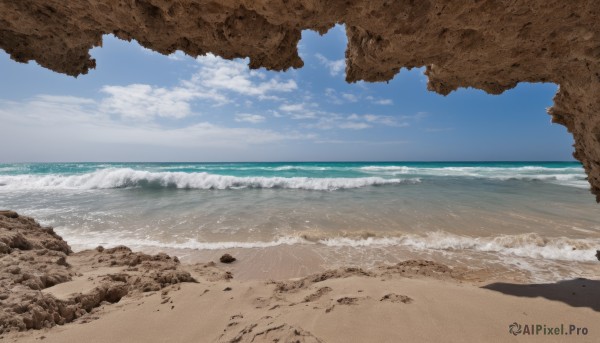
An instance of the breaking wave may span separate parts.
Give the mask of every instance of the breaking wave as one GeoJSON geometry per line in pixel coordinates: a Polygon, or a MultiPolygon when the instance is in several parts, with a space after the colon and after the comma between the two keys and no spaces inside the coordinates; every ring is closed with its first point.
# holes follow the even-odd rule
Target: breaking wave
{"type": "Polygon", "coordinates": [[[103,189],[141,187],[148,188],[208,189],[280,188],[284,189],[329,190],[347,189],[381,185],[388,185],[420,182],[418,178],[408,179],[373,177],[345,178],[276,177],[240,177],[205,173],[165,172],[153,172],[137,170],[126,168],[108,168],[89,173],[76,175],[61,175],[57,174],[41,175],[24,175],[0,176],[0,188],[13,190],[28,189],[103,189]]]}
{"type": "Polygon", "coordinates": [[[589,188],[589,184],[584,173],[583,168],[576,167],[562,168],[553,168],[533,166],[513,167],[445,167],[435,168],[419,167],[397,166],[366,166],[359,169],[363,172],[373,175],[389,176],[410,175],[441,177],[463,177],[481,179],[487,179],[505,181],[513,180],[532,181],[542,181],[579,188],[589,188]]]}

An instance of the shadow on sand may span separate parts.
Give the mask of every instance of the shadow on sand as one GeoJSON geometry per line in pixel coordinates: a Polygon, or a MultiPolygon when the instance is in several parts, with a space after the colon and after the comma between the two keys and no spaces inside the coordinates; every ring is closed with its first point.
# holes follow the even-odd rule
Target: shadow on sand
{"type": "Polygon", "coordinates": [[[559,301],[574,307],[588,307],[600,313],[600,280],[592,280],[580,278],[580,279],[567,280],[554,283],[542,284],[522,284],[500,283],[493,283],[482,287],[482,288],[491,290],[514,296],[534,298],[539,297],[545,298],[550,300],[559,301]]]}

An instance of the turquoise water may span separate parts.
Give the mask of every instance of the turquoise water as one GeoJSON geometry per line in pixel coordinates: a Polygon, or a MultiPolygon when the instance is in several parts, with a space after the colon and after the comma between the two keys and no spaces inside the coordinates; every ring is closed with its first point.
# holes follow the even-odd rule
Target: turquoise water
{"type": "Polygon", "coordinates": [[[381,162],[377,163],[361,162],[310,163],[303,163],[51,163],[29,164],[0,164],[0,185],[6,189],[87,189],[145,187],[157,187],[199,189],[270,188],[286,188],[322,190],[329,190],[410,183],[419,183],[424,180],[457,179],[544,181],[573,187],[584,188],[588,186],[580,164],[568,162],[551,162],[539,163],[517,162],[467,162],[457,163],[421,162],[381,162]]]}
{"type": "MultiPolygon", "coordinates": [[[[530,266],[542,261],[557,263],[593,263],[596,248],[600,247],[600,214],[580,164],[568,162],[496,162],[473,163],[406,162],[286,163],[82,163],[0,164],[0,208],[13,209],[53,226],[77,249],[124,244],[141,249],[182,249],[186,251],[211,251],[225,249],[266,249],[283,246],[299,246],[331,251],[345,250],[344,261],[350,261],[355,257],[386,262],[387,257],[368,255],[386,250],[386,256],[398,256],[408,252],[452,255],[458,259],[467,257],[530,266]]],[[[537,269],[549,269],[538,265],[537,269]]]]}
{"type": "Polygon", "coordinates": [[[560,173],[579,174],[579,179],[584,179],[581,164],[577,162],[271,162],[267,163],[38,163],[0,164],[0,175],[40,175],[51,174],[68,175],[83,174],[109,168],[126,168],[156,172],[175,172],[194,173],[203,172],[224,175],[241,176],[320,177],[361,177],[369,174],[369,170],[385,170],[401,172],[403,170],[409,171],[416,175],[421,171],[429,169],[434,170],[461,169],[466,172],[471,169],[479,168],[483,169],[487,168],[491,171],[497,171],[503,169],[510,171],[524,171],[528,169],[542,173],[551,171],[560,173]]]}

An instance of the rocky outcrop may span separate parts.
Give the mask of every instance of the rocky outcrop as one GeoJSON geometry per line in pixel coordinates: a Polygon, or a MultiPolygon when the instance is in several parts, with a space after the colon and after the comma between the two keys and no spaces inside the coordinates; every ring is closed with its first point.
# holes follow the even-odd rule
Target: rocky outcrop
{"type": "Polygon", "coordinates": [[[39,329],[68,323],[91,312],[100,305],[118,302],[124,296],[141,292],[157,291],[169,285],[195,281],[188,272],[180,270],[178,259],[165,254],[151,255],[132,252],[129,248],[121,247],[106,249],[89,250],[73,254],[68,244],[50,228],[41,226],[31,218],[22,216],[10,211],[0,211],[0,334],[15,330],[39,329]],[[84,278],[95,286],[85,293],[78,293],[59,299],[50,293],[41,291],[54,286],[78,279],[84,278]],[[87,270],[98,270],[105,267],[106,272],[95,272],[92,276],[81,274],[87,270]],[[69,260],[77,261],[77,265],[70,265],[69,260]],[[117,267],[122,267],[116,272],[112,271],[117,267]]]}
{"type": "Polygon", "coordinates": [[[0,0],[0,47],[19,63],[34,60],[44,67],[74,76],[87,72],[96,65],[88,53],[92,47],[102,45],[102,34],[112,34],[126,40],[134,39],[147,48],[166,54],[181,50],[193,57],[211,52],[225,58],[250,57],[249,67],[282,70],[301,67],[303,63],[296,49],[302,30],[309,29],[324,33],[336,23],[345,23],[348,39],[346,55],[348,82],[363,80],[374,82],[390,80],[400,69],[425,66],[430,90],[446,95],[460,87],[474,87],[496,95],[521,82],[551,82],[561,85],[550,110],[553,122],[565,125],[575,138],[575,157],[583,163],[594,193],[600,202],[600,93],[600,4],[594,0],[503,1],[499,0],[464,1],[436,0],[355,0],[351,1],[281,0],[179,0],[126,0],[20,1],[0,0]]]}
{"type": "Polygon", "coordinates": [[[0,211],[0,245],[5,247],[0,249],[9,255],[13,250],[24,251],[37,250],[58,252],[63,254],[56,254],[61,256],[65,256],[71,253],[71,249],[67,243],[49,227],[41,227],[33,218],[20,216],[14,211],[0,211]]]}

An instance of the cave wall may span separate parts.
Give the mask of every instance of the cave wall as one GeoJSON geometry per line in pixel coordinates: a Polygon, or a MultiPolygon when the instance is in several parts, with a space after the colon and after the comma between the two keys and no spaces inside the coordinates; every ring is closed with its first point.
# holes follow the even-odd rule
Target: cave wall
{"type": "Polygon", "coordinates": [[[553,122],[565,125],[575,138],[575,157],[582,162],[594,193],[600,202],[600,96],[600,1],[594,0],[341,0],[316,1],[312,0],[62,0],[0,0],[0,46],[17,62],[35,61],[48,69],[74,76],[87,73],[96,64],[89,54],[89,49],[102,44],[102,34],[113,34],[121,39],[136,40],[146,48],[165,54],[180,50],[194,57],[211,52],[225,58],[250,57],[249,67],[282,70],[304,66],[296,48],[303,29],[309,29],[324,33],[337,23],[345,23],[348,38],[346,79],[349,83],[361,80],[372,82],[388,81],[403,67],[427,67],[428,89],[445,95],[460,87],[474,87],[492,94],[499,94],[521,82],[553,82],[561,86],[549,111],[553,122]]]}

